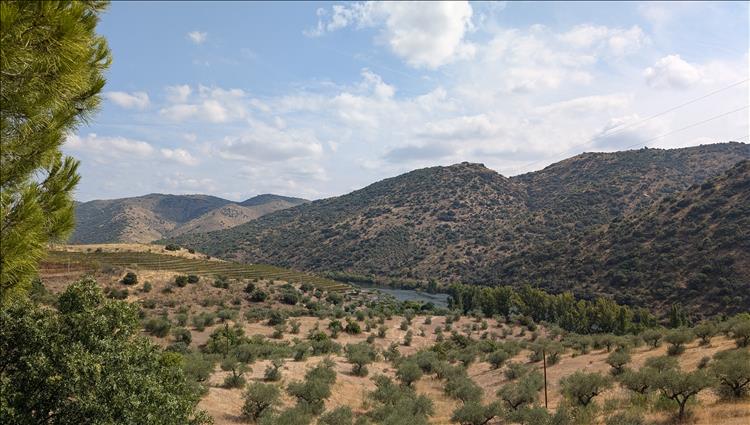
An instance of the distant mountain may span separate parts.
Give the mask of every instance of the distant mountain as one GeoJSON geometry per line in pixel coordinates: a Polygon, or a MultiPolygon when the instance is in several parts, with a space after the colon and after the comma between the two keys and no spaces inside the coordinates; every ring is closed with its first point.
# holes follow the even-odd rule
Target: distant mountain
{"type": "Polygon", "coordinates": [[[150,194],[145,196],[110,200],[97,200],[76,204],[76,227],[69,242],[74,243],[149,242],[167,237],[193,233],[227,229],[257,218],[269,213],[301,204],[309,201],[301,199],[268,194],[260,195],[239,203],[216,197],[204,195],[178,195],[150,194]]]}
{"type": "Polygon", "coordinates": [[[694,185],[721,174],[738,162],[750,158],[750,146],[739,143],[723,143],[673,150],[647,149],[609,153],[584,153],[532,173],[507,178],[479,164],[462,163],[451,166],[426,168],[381,181],[346,195],[312,202],[293,209],[279,211],[228,230],[178,237],[175,241],[215,255],[251,262],[265,262],[314,271],[336,271],[393,278],[491,284],[529,282],[554,291],[571,290],[583,296],[606,294],[638,298],[637,286],[620,288],[615,292],[607,274],[593,273],[594,261],[578,267],[581,252],[593,249],[580,243],[607,229],[610,223],[629,219],[647,211],[666,197],[677,197],[694,185]],[[561,277],[554,270],[564,266],[561,277]]]}

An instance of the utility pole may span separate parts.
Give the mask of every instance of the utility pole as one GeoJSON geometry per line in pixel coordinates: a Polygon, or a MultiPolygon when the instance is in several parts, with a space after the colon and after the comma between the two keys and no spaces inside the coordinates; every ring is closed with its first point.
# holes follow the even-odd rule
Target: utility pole
{"type": "Polygon", "coordinates": [[[545,408],[548,408],[547,384],[546,360],[546,352],[544,348],[543,350],[543,359],[544,379],[544,392],[545,408]]]}

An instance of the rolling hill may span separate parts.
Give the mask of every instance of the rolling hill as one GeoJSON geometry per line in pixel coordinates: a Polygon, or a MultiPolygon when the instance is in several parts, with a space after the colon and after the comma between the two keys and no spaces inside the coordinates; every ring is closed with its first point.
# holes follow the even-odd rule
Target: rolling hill
{"type": "MultiPolygon", "coordinates": [[[[646,149],[608,153],[584,153],[528,174],[507,178],[479,164],[462,163],[451,166],[426,168],[381,181],[346,195],[317,201],[271,214],[228,230],[177,237],[174,241],[215,255],[247,262],[263,262],[313,271],[342,271],[356,274],[407,279],[453,281],[482,284],[530,282],[554,291],[571,290],[587,297],[612,293],[613,283],[591,268],[604,263],[587,261],[585,265],[578,266],[582,241],[601,238],[609,223],[638,216],[665,198],[690,195],[686,190],[722,173],[740,161],[750,158],[750,146],[740,143],[724,143],[679,149],[646,149]],[[552,272],[565,262],[564,278],[552,272]]],[[[647,280],[656,276],[641,270],[644,281],[642,285],[618,287],[617,294],[626,301],[651,297],[649,302],[657,302],[657,291],[644,295],[640,291],[643,285],[664,285],[647,280]]],[[[668,285],[680,285],[688,272],[678,265],[668,277],[674,281],[668,285]]],[[[723,227],[717,216],[714,226],[723,227]]]]}
{"type": "Polygon", "coordinates": [[[158,239],[196,232],[202,232],[226,229],[258,218],[268,213],[298,205],[308,201],[301,199],[268,194],[258,196],[239,203],[216,197],[204,195],[176,195],[150,194],[145,196],[110,200],[97,200],[76,204],[76,227],[69,242],[73,243],[150,242],[158,239]]]}

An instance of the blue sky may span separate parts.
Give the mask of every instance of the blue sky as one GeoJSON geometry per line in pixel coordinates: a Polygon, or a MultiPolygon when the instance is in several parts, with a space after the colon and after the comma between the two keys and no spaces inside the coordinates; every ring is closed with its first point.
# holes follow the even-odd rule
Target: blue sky
{"type": "Polygon", "coordinates": [[[97,30],[108,39],[113,57],[100,114],[69,136],[63,150],[81,160],[82,180],[75,196],[80,200],[134,196],[150,193],[205,193],[236,200],[267,192],[313,199],[343,194],[378,180],[417,168],[465,161],[480,162],[507,176],[532,171],[584,151],[605,151],[646,146],[667,148],[748,139],[748,46],[750,19],[747,2],[714,3],[515,3],[369,3],[112,2],[97,30]]]}

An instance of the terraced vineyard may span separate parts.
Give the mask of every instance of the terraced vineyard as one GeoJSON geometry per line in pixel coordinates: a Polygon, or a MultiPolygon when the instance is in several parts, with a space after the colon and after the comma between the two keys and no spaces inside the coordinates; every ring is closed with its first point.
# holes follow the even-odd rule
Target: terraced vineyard
{"type": "Polygon", "coordinates": [[[191,274],[202,276],[223,276],[230,279],[251,279],[255,278],[286,281],[294,283],[300,283],[307,282],[322,290],[338,292],[342,292],[350,287],[346,284],[314,275],[264,264],[245,264],[229,262],[185,258],[169,255],[146,252],[86,252],[50,251],[42,266],[42,273],[53,274],[63,273],[67,270],[86,271],[95,271],[100,267],[106,265],[129,268],[139,270],[173,271],[178,273],[191,274]]]}

